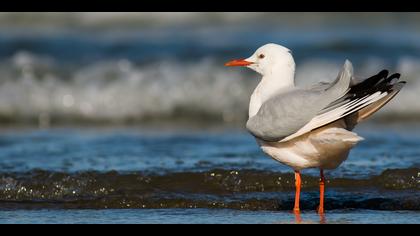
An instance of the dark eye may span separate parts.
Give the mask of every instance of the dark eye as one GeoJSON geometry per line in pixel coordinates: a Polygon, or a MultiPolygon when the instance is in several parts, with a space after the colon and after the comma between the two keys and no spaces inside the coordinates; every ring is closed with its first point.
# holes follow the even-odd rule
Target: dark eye
{"type": "Polygon", "coordinates": [[[260,54],[258,57],[260,59],[262,59],[266,56],[264,54],[260,54]]]}

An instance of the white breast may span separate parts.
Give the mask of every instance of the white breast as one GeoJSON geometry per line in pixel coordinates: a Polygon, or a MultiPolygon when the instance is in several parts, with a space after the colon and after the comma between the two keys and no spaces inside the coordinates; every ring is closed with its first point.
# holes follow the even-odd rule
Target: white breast
{"type": "Polygon", "coordinates": [[[338,167],[341,163],[347,159],[350,149],[363,139],[355,133],[342,128],[338,128],[333,126],[326,126],[326,127],[306,134],[298,137],[287,142],[266,142],[261,140],[257,140],[260,146],[265,153],[278,161],[291,167],[296,170],[311,168],[334,169],[338,167]]]}

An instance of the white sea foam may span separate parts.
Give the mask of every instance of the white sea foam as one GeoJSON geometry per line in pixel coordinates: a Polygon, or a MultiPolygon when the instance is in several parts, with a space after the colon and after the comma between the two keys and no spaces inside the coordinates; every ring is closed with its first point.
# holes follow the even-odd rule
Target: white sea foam
{"type": "MultiPolygon", "coordinates": [[[[65,73],[48,58],[20,52],[0,64],[0,116],[16,121],[25,120],[37,120],[41,123],[47,123],[52,120],[79,120],[120,122],[158,118],[179,119],[190,117],[194,119],[212,119],[228,122],[242,121],[246,119],[249,97],[258,80],[258,75],[239,68],[225,68],[222,62],[207,58],[196,62],[182,63],[175,61],[164,61],[143,65],[136,65],[127,59],[100,61],[78,67],[65,73]]],[[[402,73],[402,80],[406,80],[408,84],[399,95],[374,117],[390,116],[395,117],[399,116],[420,117],[420,103],[416,103],[420,89],[420,60],[415,58],[402,57],[395,68],[388,69],[402,73]]],[[[308,84],[320,81],[330,81],[335,78],[341,66],[341,62],[324,60],[313,58],[297,64],[297,84],[308,84]]],[[[357,76],[366,77],[378,72],[383,66],[382,62],[377,60],[369,60],[360,67],[354,68],[357,76]]]]}

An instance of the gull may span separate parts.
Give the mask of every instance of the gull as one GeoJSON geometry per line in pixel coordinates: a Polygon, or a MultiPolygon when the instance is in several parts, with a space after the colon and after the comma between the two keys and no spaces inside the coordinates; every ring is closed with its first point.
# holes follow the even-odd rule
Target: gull
{"type": "Polygon", "coordinates": [[[240,59],[227,62],[224,66],[240,66],[247,67],[261,74],[262,78],[252,94],[250,99],[248,119],[246,125],[247,130],[253,135],[263,152],[277,161],[293,168],[295,175],[295,199],[293,212],[300,213],[299,203],[301,184],[300,171],[307,168],[320,168],[320,198],[317,210],[319,214],[324,214],[324,202],[325,180],[323,170],[336,168],[347,159],[350,151],[363,138],[352,131],[355,126],[380,109],[398,93],[404,85],[406,81],[398,81],[401,75],[397,73],[388,76],[388,70],[383,70],[371,77],[364,79],[354,77],[352,63],[347,59],[336,79],[330,83],[322,82],[306,87],[295,87],[295,63],[291,51],[287,48],[277,44],[269,43],[257,49],[253,55],[246,59],[240,59]]]}

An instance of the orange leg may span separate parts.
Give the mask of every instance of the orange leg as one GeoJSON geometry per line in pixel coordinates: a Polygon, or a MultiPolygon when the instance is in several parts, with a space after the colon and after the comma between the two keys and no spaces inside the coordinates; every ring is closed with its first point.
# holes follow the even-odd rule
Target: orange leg
{"type": "Polygon", "coordinates": [[[296,188],[295,197],[295,202],[293,211],[296,213],[299,213],[300,211],[299,205],[300,199],[301,180],[300,172],[299,171],[295,171],[295,184],[296,188]]]}
{"type": "Polygon", "coordinates": [[[318,207],[318,212],[319,214],[323,214],[324,212],[324,198],[325,184],[325,180],[324,176],[323,171],[324,170],[320,169],[320,203],[318,207]]]}

